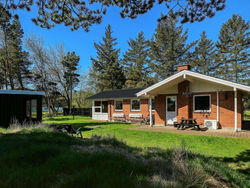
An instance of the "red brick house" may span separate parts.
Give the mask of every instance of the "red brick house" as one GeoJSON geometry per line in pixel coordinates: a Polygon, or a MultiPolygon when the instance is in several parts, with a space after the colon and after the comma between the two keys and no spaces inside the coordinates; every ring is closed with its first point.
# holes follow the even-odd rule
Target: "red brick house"
{"type": "Polygon", "coordinates": [[[222,128],[226,128],[240,130],[242,126],[242,95],[250,93],[250,87],[232,82],[194,72],[190,71],[188,65],[178,66],[178,73],[170,77],[147,88],[137,88],[105,91],[92,96],[87,99],[93,100],[92,113],[92,118],[96,120],[108,120],[136,118],[141,118],[150,117],[150,124],[153,125],[152,117],[154,116],[155,118],[154,126],[160,126],[173,125],[174,122],[180,122],[181,117],[188,118],[195,118],[199,124],[204,124],[205,121],[215,122],[222,128]]]}

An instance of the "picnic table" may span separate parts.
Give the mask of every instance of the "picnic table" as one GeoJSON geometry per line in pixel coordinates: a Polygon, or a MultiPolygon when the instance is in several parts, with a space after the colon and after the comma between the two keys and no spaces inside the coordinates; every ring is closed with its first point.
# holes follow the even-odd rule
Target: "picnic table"
{"type": "Polygon", "coordinates": [[[193,127],[198,129],[199,131],[200,129],[200,127],[196,120],[197,119],[191,118],[186,118],[188,119],[184,118],[181,118],[181,123],[176,123],[177,129],[183,128],[182,129],[185,127],[185,128],[188,127],[193,127]]]}

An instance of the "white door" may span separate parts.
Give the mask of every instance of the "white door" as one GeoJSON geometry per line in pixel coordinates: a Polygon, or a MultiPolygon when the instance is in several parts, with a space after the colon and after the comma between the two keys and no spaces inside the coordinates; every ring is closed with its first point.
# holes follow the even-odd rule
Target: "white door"
{"type": "Polygon", "coordinates": [[[175,96],[167,96],[166,99],[166,125],[173,125],[174,122],[177,122],[177,97],[175,96]]]}

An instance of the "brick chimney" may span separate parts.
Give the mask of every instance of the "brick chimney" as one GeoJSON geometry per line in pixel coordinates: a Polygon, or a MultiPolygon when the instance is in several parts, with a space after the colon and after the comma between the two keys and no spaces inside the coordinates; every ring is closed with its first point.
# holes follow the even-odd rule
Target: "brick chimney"
{"type": "Polygon", "coordinates": [[[183,70],[190,70],[190,65],[181,65],[177,67],[177,71],[180,72],[183,70]]]}

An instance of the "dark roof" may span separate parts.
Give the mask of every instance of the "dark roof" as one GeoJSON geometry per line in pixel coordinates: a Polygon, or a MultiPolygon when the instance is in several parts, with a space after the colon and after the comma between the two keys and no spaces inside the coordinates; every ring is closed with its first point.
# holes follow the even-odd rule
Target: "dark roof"
{"type": "Polygon", "coordinates": [[[108,99],[125,98],[133,98],[137,97],[136,94],[137,93],[146,88],[131,88],[129,89],[122,89],[108,90],[98,93],[92,96],[87,98],[87,100],[102,99],[108,99]]]}

